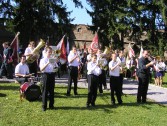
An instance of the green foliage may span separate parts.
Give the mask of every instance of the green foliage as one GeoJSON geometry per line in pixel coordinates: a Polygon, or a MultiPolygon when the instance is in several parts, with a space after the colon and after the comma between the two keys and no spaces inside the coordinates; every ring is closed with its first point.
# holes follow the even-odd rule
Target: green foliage
{"type": "Polygon", "coordinates": [[[102,0],[98,0],[90,1],[92,0],[87,0],[93,10],[92,12],[88,11],[88,12],[92,18],[93,24],[97,27],[101,27],[99,28],[104,29],[105,32],[103,37],[107,38],[109,40],[106,42],[110,43],[110,39],[113,38],[114,41],[113,44],[115,48],[119,48],[123,47],[124,38],[128,36],[128,40],[133,41],[140,45],[140,43],[145,41],[149,42],[149,44],[147,48],[153,48],[153,46],[155,46],[154,53],[163,55],[163,51],[162,47],[165,46],[164,40],[162,36],[160,38],[157,33],[159,29],[159,26],[155,23],[159,23],[158,25],[162,25],[166,21],[167,7],[166,8],[167,2],[164,0],[158,0],[160,1],[152,0],[106,0],[100,1],[102,0]],[[144,30],[145,31],[147,32],[147,40],[141,40],[142,35],[144,30]],[[162,18],[163,17],[161,22],[157,22],[158,19],[159,21],[162,14],[162,18]],[[129,33],[131,32],[132,34],[129,33]]]}
{"type": "MultiPolygon", "coordinates": [[[[62,36],[66,33],[70,32],[71,27],[70,23],[73,19],[69,18],[71,12],[68,12],[66,6],[64,6],[62,0],[9,0],[5,1],[2,1],[2,4],[0,4],[0,12],[3,17],[8,21],[10,21],[6,24],[11,24],[7,26],[11,31],[16,32],[20,31],[20,43],[26,45],[27,47],[27,43],[31,40],[37,40],[37,41],[41,38],[45,39],[46,40],[48,36],[50,37],[50,41],[55,43],[55,41],[59,41],[62,36]]],[[[76,7],[82,7],[82,3],[75,0],[72,1],[75,3],[76,7]]]]}

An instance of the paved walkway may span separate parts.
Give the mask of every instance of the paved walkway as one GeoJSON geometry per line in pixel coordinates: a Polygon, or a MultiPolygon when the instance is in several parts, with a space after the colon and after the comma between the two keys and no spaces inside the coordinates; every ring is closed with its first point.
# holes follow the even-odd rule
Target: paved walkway
{"type": "MultiPolygon", "coordinates": [[[[148,98],[160,104],[165,105],[167,106],[167,88],[160,87],[150,84],[149,86],[147,98],[148,98]]],[[[123,90],[123,91],[125,94],[136,95],[137,93],[138,85],[136,81],[133,81],[124,79],[123,90]]],[[[56,78],[56,84],[67,84],[67,76],[64,77],[59,79],[60,78],[56,78]]],[[[78,87],[87,88],[87,84],[86,79],[80,79],[78,83],[78,87]]],[[[14,80],[2,79],[0,79],[0,83],[6,82],[7,83],[14,82],[14,80]]],[[[107,80],[107,87],[109,90],[110,85],[109,87],[109,80],[107,80]]]]}

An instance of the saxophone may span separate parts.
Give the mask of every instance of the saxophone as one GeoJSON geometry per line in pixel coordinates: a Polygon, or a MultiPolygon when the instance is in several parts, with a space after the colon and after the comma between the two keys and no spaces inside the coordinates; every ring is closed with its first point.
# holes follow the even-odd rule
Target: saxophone
{"type": "Polygon", "coordinates": [[[33,63],[36,59],[37,61],[37,59],[39,56],[39,52],[42,47],[45,46],[45,43],[41,38],[39,43],[33,51],[32,53],[33,55],[27,57],[27,63],[33,63]]]}

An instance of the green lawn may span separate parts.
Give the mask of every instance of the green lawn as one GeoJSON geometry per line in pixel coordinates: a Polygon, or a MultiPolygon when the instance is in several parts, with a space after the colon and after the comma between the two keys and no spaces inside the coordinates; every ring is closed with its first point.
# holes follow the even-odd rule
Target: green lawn
{"type": "Polygon", "coordinates": [[[56,110],[47,110],[46,112],[42,112],[41,107],[41,102],[39,101],[33,102],[29,102],[25,100],[21,102],[19,99],[18,84],[0,84],[0,126],[166,126],[167,124],[167,107],[166,107],[150,102],[146,104],[140,104],[135,103],[137,97],[128,95],[123,97],[123,102],[125,103],[121,106],[116,105],[115,107],[110,105],[110,97],[109,92],[106,92],[102,95],[98,94],[96,102],[96,107],[88,109],[85,107],[87,98],[87,89],[81,89],[83,88],[78,89],[79,96],[75,96],[67,97],[65,95],[66,91],[66,87],[62,85],[55,86],[55,104],[56,110]]]}
{"type": "Polygon", "coordinates": [[[163,85],[162,86],[167,88],[167,73],[165,73],[165,75],[163,79],[163,85]]]}

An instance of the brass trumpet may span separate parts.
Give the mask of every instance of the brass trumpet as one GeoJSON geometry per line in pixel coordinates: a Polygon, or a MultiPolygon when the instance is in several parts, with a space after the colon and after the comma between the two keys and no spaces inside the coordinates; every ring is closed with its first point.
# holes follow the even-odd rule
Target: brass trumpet
{"type": "Polygon", "coordinates": [[[33,51],[32,53],[33,55],[28,56],[27,59],[27,63],[33,63],[36,59],[37,61],[37,59],[39,56],[39,52],[42,47],[45,46],[45,43],[41,38],[39,43],[33,51]]]}

